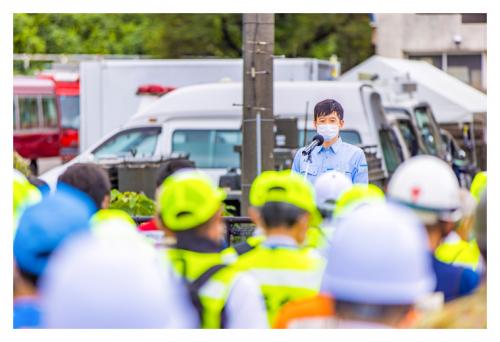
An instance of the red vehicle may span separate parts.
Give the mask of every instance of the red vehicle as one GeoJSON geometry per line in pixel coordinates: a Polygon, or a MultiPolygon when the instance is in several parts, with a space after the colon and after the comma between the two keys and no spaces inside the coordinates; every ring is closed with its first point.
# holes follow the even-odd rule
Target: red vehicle
{"type": "Polygon", "coordinates": [[[78,154],[79,103],[79,79],[58,79],[56,75],[49,75],[45,74],[37,77],[14,77],[14,149],[23,157],[31,160],[31,168],[34,173],[38,175],[38,158],[62,157],[63,162],[69,160],[78,154]]]}
{"type": "Polygon", "coordinates": [[[49,79],[53,81],[55,85],[55,92],[57,101],[57,105],[60,112],[60,126],[61,130],[60,141],[60,154],[63,162],[69,161],[79,153],[79,137],[80,115],[80,92],[79,73],[64,72],[46,71],[38,76],[38,78],[49,79]]]}
{"type": "Polygon", "coordinates": [[[37,160],[39,158],[59,156],[60,148],[60,115],[57,107],[55,95],[55,84],[50,80],[38,79],[31,77],[14,77],[14,95],[13,99],[14,105],[13,121],[14,125],[14,149],[23,157],[31,160],[31,167],[36,175],[38,167],[37,160]]]}

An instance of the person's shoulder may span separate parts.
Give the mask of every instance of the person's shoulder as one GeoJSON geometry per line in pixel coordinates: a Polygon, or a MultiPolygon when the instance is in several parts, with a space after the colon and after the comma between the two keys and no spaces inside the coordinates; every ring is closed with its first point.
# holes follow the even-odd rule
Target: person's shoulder
{"type": "Polygon", "coordinates": [[[478,286],[480,282],[480,278],[481,278],[479,273],[469,268],[465,267],[461,267],[462,271],[462,280],[464,288],[464,292],[469,290],[474,289],[478,286]]]}
{"type": "Polygon", "coordinates": [[[343,141],[341,142],[343,147],[343,148],[347,149],[353,152],[354,153],[364,153],[362,149],[359,146],[343,141]]]}
{"type": "Polygon", "coordinates": [[[344,142],[345,141],[342,141],[342,145],[344,150],[347,151],[348,154],[352,156],[353,160],[359,160],[363,158],[366,158],[363,150],[359,146],[344,142]]]}

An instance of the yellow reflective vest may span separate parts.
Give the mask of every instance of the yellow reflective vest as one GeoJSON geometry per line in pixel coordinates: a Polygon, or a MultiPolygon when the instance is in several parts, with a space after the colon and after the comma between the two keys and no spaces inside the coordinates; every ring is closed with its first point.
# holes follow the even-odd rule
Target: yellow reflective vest
{"type": "Polygon", "coordinates": [[[281,307],[291,300],[312,297],[318,294],[320,286],[322,274],[324,269],[324,261],[316,251],[312,248],[301,247],[289,245],[282,245],[278,244],[274,245],[266,243],[267,239],[260,238],[260,242],[244,253],[240,255],[234,266],[243,271],[246,271],[256,279],[259,284],[265,300],[269,323],[272,325],[275,318],[281,307]]]}
{"type": "Polygon", "coordinates": [[[468,241],[458,239],[456,240],[442,243],[435,251],[435,255],[437,259],[443,262],[456,265],[470,268],[476,271],[480,263],[481,257],[479,248],[475,239],[468,241]]]}
{"type": "MultiPolygon", "coordinates": [[[[168,248],[167,253],[168,258],[175,272],[186,280],[190,284],[194,284],[202,277],[208,275],[207,280],[199,289],[197,298],[199,302],[194,304],[200,315],[200,319],[201,327],[215,329],[225,327],[224,308],[226,304],[231,290],[239,272],[233,267],[227,265],[221,253],[202,253],[189,250],[174,248],[168,248]]],[[[192,289],[189,285],[187,289],[192,289]]]]}

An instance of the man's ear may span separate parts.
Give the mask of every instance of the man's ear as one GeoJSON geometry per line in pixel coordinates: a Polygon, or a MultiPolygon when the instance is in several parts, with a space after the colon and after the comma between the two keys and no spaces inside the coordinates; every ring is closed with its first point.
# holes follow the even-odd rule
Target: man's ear
{"type": "Polygon", "coordinates": [[[110,201],[110,195],[108,194],[106,194],[103,199],[101,203],[101,208],[103,209],[107,209],[109,207],[110,201]]]}
{"type": "Polygon", "coordinates": [[[295,230],[296,234],[295,237],[298,243],[301,244],[305,241],[307,232],[307,230],[311,228],[309,228],[310,218],[310,214],[308,213],[304,213],[306,214],[301,215],[297,221],[295,225],[295,230]]]}
{"type": "Polygon", "coordinates": [[[340,129],[344,127],[344,120],[343,119],[339,121],[339,127],[340,129]]]}
{"type": "Polygon", "coordinates": [[[261,218],[260,213],[255,207],[249,207],[248,210],[248,214],[250,218],[255,225],[259,227],[262,227],[262,222],[261,218]]]}
{"type": "Polygon", "coordinates": [[[161,230],[167,230],[161,218],[160,213],[156,213],[154,216],[154,221],[156,226],[161,230]]]}
{"type": "Polygon", "coordinates": [[[313,126],[316,130],[317,129],[317,125],[316,120],[313,119],[313,126]]]}

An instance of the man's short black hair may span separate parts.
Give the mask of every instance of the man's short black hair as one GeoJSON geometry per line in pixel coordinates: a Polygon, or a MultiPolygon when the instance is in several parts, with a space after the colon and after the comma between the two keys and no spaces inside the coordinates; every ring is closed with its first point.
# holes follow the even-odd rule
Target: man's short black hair
{"type": "Polygon", "coordinates": [[[172,159],[166,161],[160,168],[158,172],[156,183],[156,188],[160,187],[163,183],[165,179],[178,170],[184,168],[195,168],[195,164],[193,161],[183,158],[178,158],[172,159]]]}
{"type": "Polygon", "coordinates": [[[58,182],[63,182],[76,188],[89,195],[94,201],[98,209],[102,209],[102,203],[106,195],[109,195],[111,188],[110,180],[106,171],[96,164],[88,163],[76,163],[68,168],[64,173],[59,176],[58,182]]]}
{"type": "Polygon", "coordinates": [[[331,114],[332,112],[336,112],[340,120],[343,120],[344,113],[343,108],[340,103],[333,99],[326,99],[316,104],[315,108],[314,109],[314,120],[316,121],[318,117],[325,116],[331,114]]]}
{"type": "Polygon", "coordinates": [[[260,212],[266,229],[271,229],[275,227],[281,227],[283,226],[291,228],[298,221],[300,217],[306,213],[306,211],[293,205],[288,203],[278,202],[267,202],[261,207],[260,212]]]}

